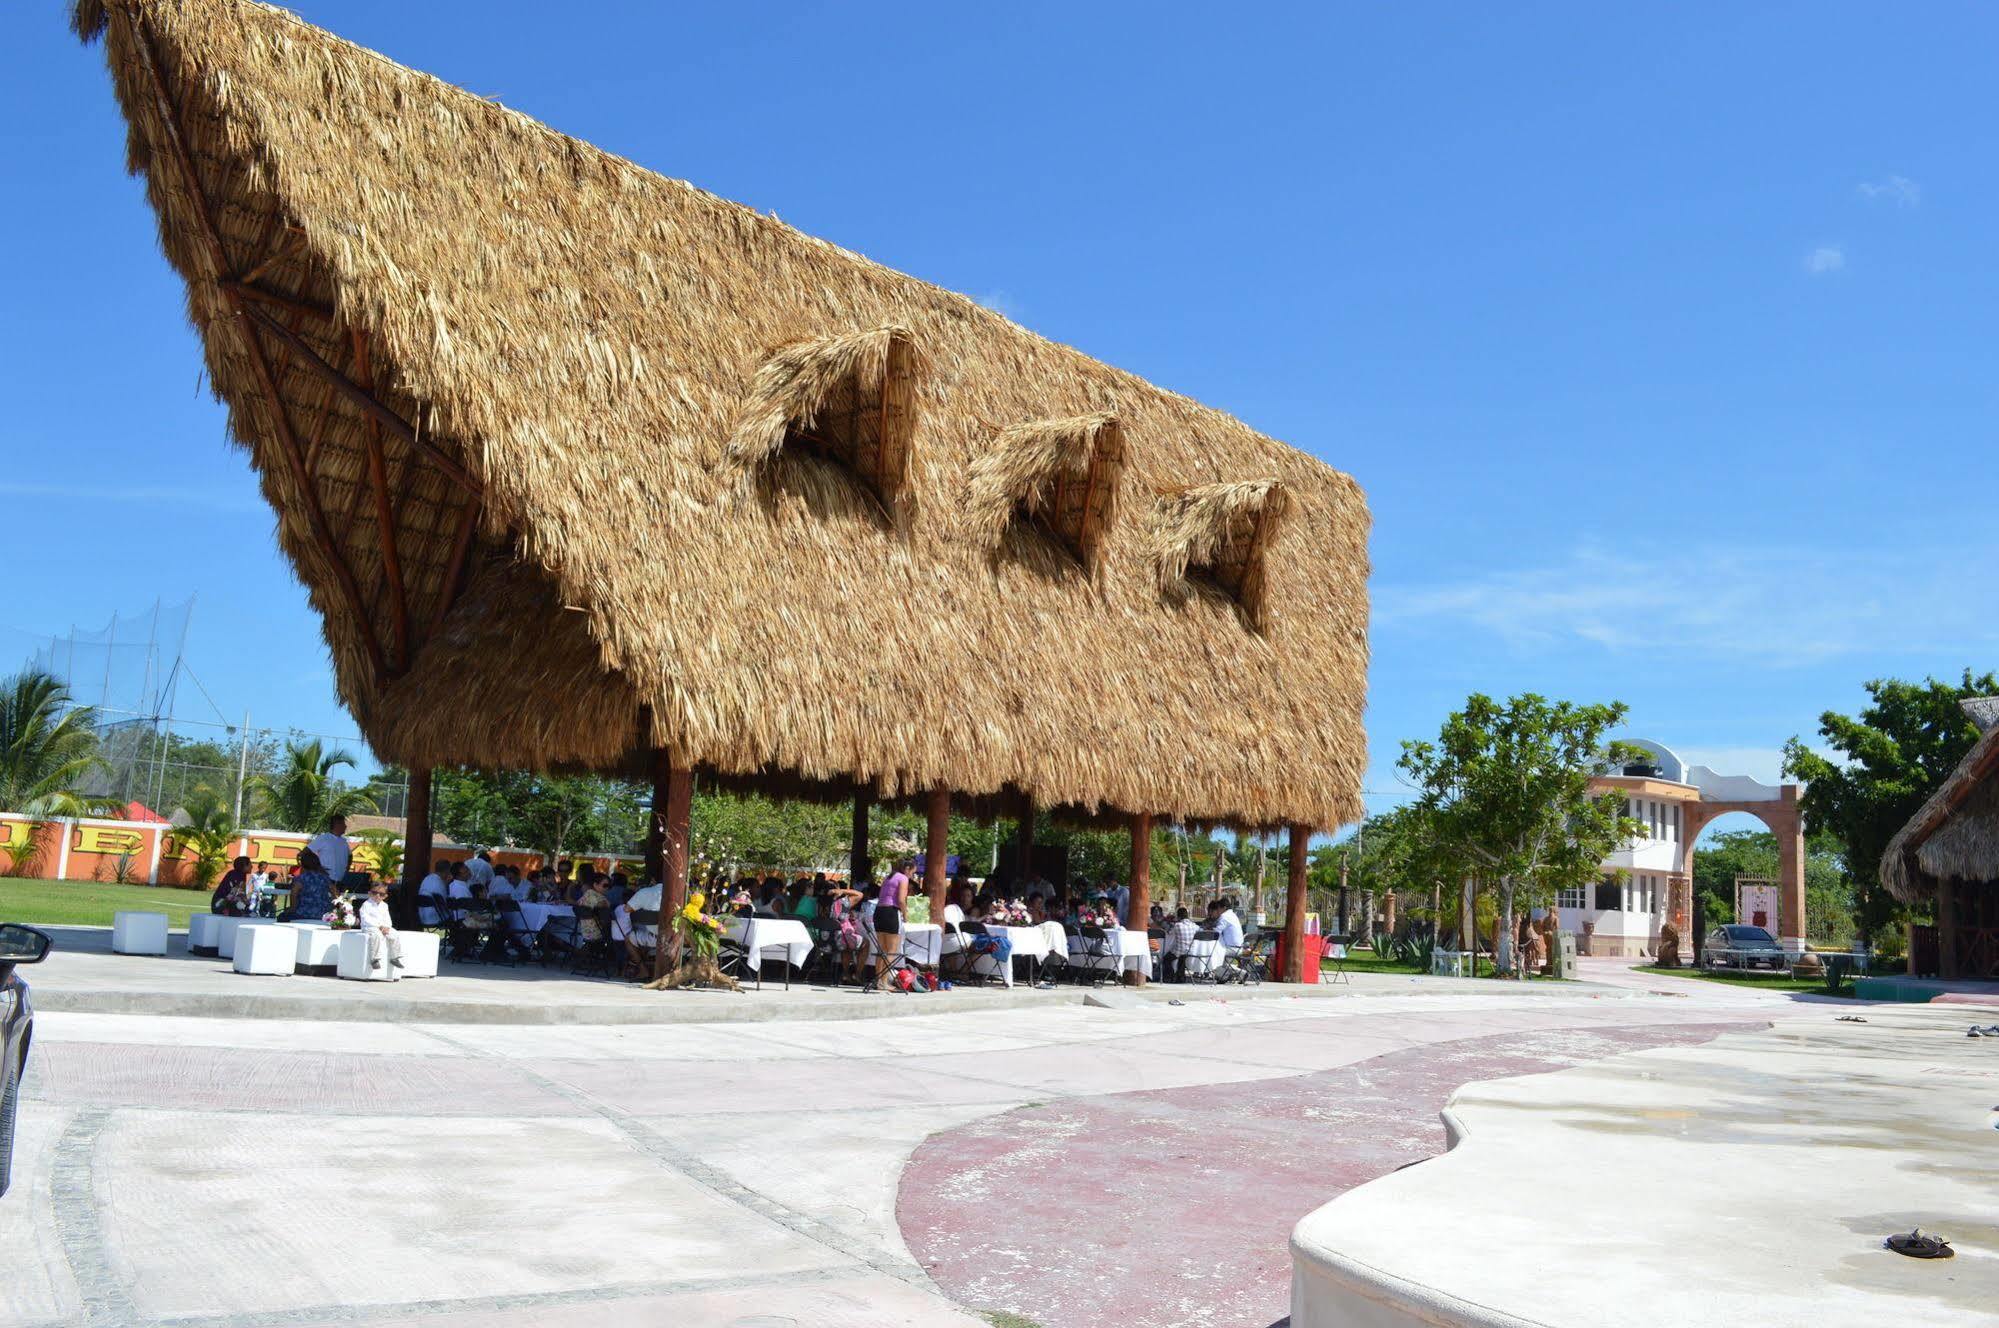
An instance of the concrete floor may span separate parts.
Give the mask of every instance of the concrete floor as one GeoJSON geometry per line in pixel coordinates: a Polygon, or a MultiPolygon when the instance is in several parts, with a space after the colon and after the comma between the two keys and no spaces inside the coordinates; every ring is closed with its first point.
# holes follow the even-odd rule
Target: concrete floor
{"type": "MultiPolygon", "coordinates": [[[[1001,1249],[1017,1233],[1041,1259],[1070,1246],[1125,1325],[1267,1324],[1282,1312],[1283,1228],[1391,1160],[1434,1147],[1434,1100],[1457,1081],[1707,1034],[1701,1025],[1759,1023],[1794,1007],[1699,991],[1676,997],[1577,984],[1479,990],[1403,978],[1361,995],[1175,992],[1185,1005],[965,1009],[939,1004],[895,1020],[552,1024],[380,1021],[381,997],[317,1006],[314,1020],[44,1011],[23,1105],[15,1190],[0,1206],[0,1324],[191,1325],[198,1327],[427,1321],[471,1325],[974,1325],[963,1308],[1013,1302],[966,1283],[966,1252],[1001,1249]],[[1122,1229],[1212,1233],[1214,1283],[1205,1285],[1157,1262],[1119,1263],[1109,1252],[1122,1229]],[[1207,1168],[1123,1165],[1131,1124],[1163,1114],[1219,1145],[1207,1168]],[[1005,1175],[955,1165],[959,1141],[985,1139],[966,1159],[988,1167],[1011,1135],[1039,1150],[1047,1165],[1005,1175]],[[1408,1094],[1355,1109],[1356,1077],[1396,1056],[1408,1094]],[[1322,1160],[1260,1194],[1255,1162],[1303,1142],[1322,1160]],[[1207,1212],[1217,1191],[1254,1222],[1235,1226],[1207,1212]]],[[[1046,1295],[1026,1312],[1049,1328],[1097,1321],[1046,1295]]],[[[159,960],[206,984],[236,979],[181,960],[159,960]]],[[[1153,1156],[1181,1147],[1162,1126],[1153,1156]]],[[[343,996],[362,984],[319,982],[343,996]]]]}
{"type": "Polygon", "coordinates": [[[1479,1083],[1459,1090],[1450,1106],[1463,1138],[1451,1153],[1343,1196],[1301,1222],[1295,1234],[1294,1328],[1439,1328],[1446,1325],[1531,1325],[1620,1328],[1675,1322],[1814,1328],[1824,1324],[1999,1325],[1999,1038],[1966,1038],[1968,1026],[1999,1021],[1999,1008],[1846,1004],[1696,1045],[1656,1049],[1543,1076],[1479,1083]],[[1950,1240],[1958,1253],[1949,1261],[1910,1260],[1883,1248],[1885,1237],[1917,1227],[1950,1240]]]}

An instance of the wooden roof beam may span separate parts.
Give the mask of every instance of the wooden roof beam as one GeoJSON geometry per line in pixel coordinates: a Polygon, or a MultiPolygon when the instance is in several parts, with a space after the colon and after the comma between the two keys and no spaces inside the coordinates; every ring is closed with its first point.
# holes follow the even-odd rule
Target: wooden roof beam
{"type": "MultiPolygon", "coordinates": [[[[377,681],[384,675],[384,661],[380,643],[358,584],[328,524],[302,448],[290,422],[271,367],[252,328],[243,322],[245,315],[264,317],[287,338],[297,341],[285,328],[246,304],[242,296],[224,286],[221,295],[234,313],[249,360],[266,397],[271,421],[302,498],[313,540],[330,566],[355,619],[377,681]]],[[[163,130],[183,180],[219,284],[229,269],[226,252],[215,226],[190,153],[183,138],[152,40],[141,19],[132,16],[135,43],[151,84],[163,130]]]]}
{"type": "Polygon", "coordinates": [[[421,452],[434,464],[469,493],[478,496],[483,486],[457,462],[418,434],[408,422],[373,395],[331,365],[303,340],[262,309],[245,306],[249,317],[293,350],[303,365],[323,377],[343,396],[408,446],[421,452]]]}

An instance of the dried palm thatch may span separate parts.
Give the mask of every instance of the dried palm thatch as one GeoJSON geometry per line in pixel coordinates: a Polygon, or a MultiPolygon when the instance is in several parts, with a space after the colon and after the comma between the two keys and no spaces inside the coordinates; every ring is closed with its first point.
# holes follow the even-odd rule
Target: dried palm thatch
{"type": "Polygon", "coordinates": [[[942,785],[979,800],[1026,794],[1042,805],[1174,814],[1216,823],[1332,825],[1356,818],[1365,751],[1367,509],[1352,479],[1221,414],[1027,332],[985,308],[601,151],[250,0],[82,0],[73,19],[85,36],[100,34],[167,257],[183,276],[212,382],[277,514],[277,536],[323,618],[341,693],[378,754],[400,762],[640,770],[654,747],[727,780],[905,795],[942,785]],[[975,483],[1003,422],[1098,417],[1089,445],[1123,453],[1100,497],[1104,513],[1152,492],[1199,485],[1162,536],[1103,518],[1092,529],[1093,578],[990,554],[991,495],[975,483]],[[1165,565],[1212,580],[1212,594],[1162,594],[1165,565]],[[1254,510],[1265,529],[1242,539],[1234,516],[1254,510]],[[1296,514],[1273,552],[1274,521],[1296,514]]]}
{"type": "Polygon", "coordinates": [[[1002,430],[971,463],[965,501],[965,522],[970,538],[997,555],[1019,522],[1040,528],[1072,553],[1092,574],[1100,570],[1107,537],[1113,526],[1127,457],[1121,425],[1113,413],[1095,412],[1077,417],[1021,423],[1002,430]]]}
{"type": "Polygon", "coordinates": [[[1999,881],[1999,725],[1986,729],[1950,776],[1888,843],[1880,863],[1881,882],[1897,899],[1909,904],[1933,891],[1938,881],[1948,879],[1972,882],[1999,881]]]}
{"type": "Polygon", "coordinates": [[[1266,627],[1269,605],[1267,555],[1291,510],[1291,495],[1282,481],[1273,478],[1210,484],[1164,495],[1155,508],[1148,534],[1155,575],[1162,594],[1177,601],[1207,592],[1236,603],[1252,630],[1261,631],[1266,627]]]}

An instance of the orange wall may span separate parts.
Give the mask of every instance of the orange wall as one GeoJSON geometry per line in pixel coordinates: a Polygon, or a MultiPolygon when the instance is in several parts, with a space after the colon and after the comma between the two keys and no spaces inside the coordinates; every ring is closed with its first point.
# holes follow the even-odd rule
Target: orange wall
{"type": "MultiPolygon", "coordinates": [[[[120,854],[130,854],[128,881],[168,885],[192,884],[188,871],[192,857],[173,839],[173,827],[154,823],[83,819],[70,822],[45,822],[39,852],[20,874],[45,879],[113,881],[120,854]]],[[[277,869],[290,868],[312,836],[286,831],[248,831],[236,842],[231,856],[246,856],[277,869]]],[[[0,850],[28,842],[36,823],[13,814],[0,813],[0,850]]],[[[519,865],[525,872],[541,865],[543,855],[529,850],[497,849],[491,857],[498,866],[519,865]]],[[[640,858],[602,854],[580,858],[604,872],[641,863],[640,858]]],[[[434,843],[431,858],[458,861],[471,856],[471,849],[450,843],[434,843]]],[[[367,844],[350,838],[355,849],[354,870],[370,870],[373,864],[367,844]]]]}

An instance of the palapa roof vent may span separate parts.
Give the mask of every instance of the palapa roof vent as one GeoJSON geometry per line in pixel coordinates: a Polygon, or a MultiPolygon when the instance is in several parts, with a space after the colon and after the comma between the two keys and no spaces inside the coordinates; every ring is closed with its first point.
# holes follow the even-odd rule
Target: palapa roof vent
{"type": "Polygon", "coordinates": [[[1204,592],[1224,594],[1235,601],[1249,626],[1260,632],[1268,625],[1266,554],[1291,509],[1290,491],[1276,478],[1198,486],[1162,496],[1155,510],[1150,532],[1155,570],[1162,593],[1173,601],[1204,592]]]}
{"type": "Polygon", "coordinates": [[[1121,425],[1115,414],[1099,412],[1071,418],[1032,421],[1003,429],[971,465],[967,506],[973,537],[990,552],[999,552],[1011,534],[1024,530],[1035,531],[1059,544],[1094,575],[1101,565],[1106,537],[1113,526],[1127,454],[1121,425]]]}
{"type": "Polygon", "coordinates": [[[759,368],[750,387],[747,407],[725,450],[727,461],[751,475],[773,476],[788,458],[828,460],[856,478],[892,513],[899,512],[908,491],[915,421],[914,384],[918,358],[911,332],[896,325],[799,342],[779,350],[759,368]]]}

